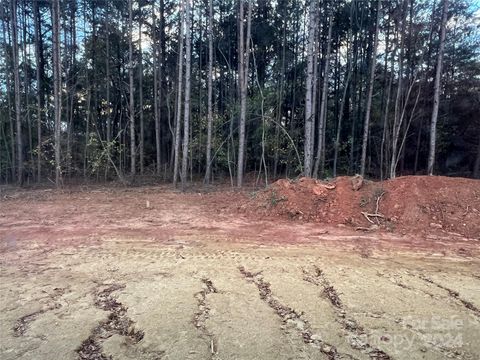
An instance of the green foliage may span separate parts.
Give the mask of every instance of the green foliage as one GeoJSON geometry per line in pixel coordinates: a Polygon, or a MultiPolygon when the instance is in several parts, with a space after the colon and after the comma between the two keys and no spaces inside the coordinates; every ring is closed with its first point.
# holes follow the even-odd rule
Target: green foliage
{"type": "MultiPolygon", "coordinates": [[[[156,167],[156,147],[154,113],[154,70],[158,71],[161,163],[171,165],[177,94],[179,7],[176,1],[155,1],[156,23],[153,27],[151,0],[134,1],[133,34],[128,33],[128,1],[66,0],[61,2],[62,73],[61,167],[65,177],[82,175],[85,163],[87,176],[95,176],[110,168],[112,160],[119,169],[128,169],[130,160],[129,95],[129,73],[134,74],[135,132],[137,147],[140,142],[140,112],[143,112],[145,167],[156,167]],[[138,33],[140,21],[142,25],[143,110],[139,106],[140,56],[138,33]],[[133,68],[129,65],[128,52],[131,37],[133,41],[133,68]],[[111,123],[111,143],[107,145],[107,122],[111,123]],[[151,41],[154,37],[158,40],[157,53],[151,41]],[[72,152],[67,153],[67,141],[72,152]]],[[[270,179],[274,172],[294,177],[301,173],[303,159],[306,62],[305,56],[308,2],[287,0],[253,2],[251,51],[249,64],[246,151],[246,171],[258,171],[263,153],[270,179]]],[[[395,98],[398,91],[401,19],[404,4],[408,21],[404,34],[404,69],[399,108],[406,111],[399,137],[406,138],[397,173],[413,173],[415,161],[419,173],[425,168],[428,148],[434,70],[437,57],[440,10],[438,1],[427,0],[418,2],[384,2],[380,32],[381,44],[377,59],[367,152],[368,176],[374,178],[380,175],[380,154],[383,150],[383,169],[391,157],[393,121],[395,117],[395,98]],[[387,91],[391,79],[392,84],[385,124],[387,91]],[[386,123],[385,139],[381,138],[386,123]]],[[[333,16],[333,42],[328,87],[324,176],[331,176],[341,97],[346,84],[347,91],[337,162],[337,174],[353,173],[358,169],[375,17],[375,3],[366,1],[319,2],[317,105],[316,127],[323,74],[329,15],[333,16]],[[351,64],[351,76],[347,85],[347,59],[351,64]]],[[[480,80],[480,39],[473,1],[451,0],[447,33],[437,138],[437,172],[446,174],[470,176],[476,158],[480,124],[478,115],[480,80]]],[[[50,3],[46,1],[18,1],[18,14],[27,14],[27,21],[18,15],[21,116],[26,172],[35,173],[37,147],[41,149],[43,173],[49,176],[54,173],[52,49],[50,3]],[[38,17],[42,30],[40,40],[40,64],[35,59],[35,4],[39,5],[38,17]],[[37,117],[37,96],[41,92],[42,141],[39,145],[36,133],[37,117]],[[37,67],[40,71],[40,84],[36,81],[37,67]]],[[[214,1],[214,35],[213,94],[214,116],[212,145],[213,173],[220,176],[235,175],[238,152],[239,97],[238,88],[238,1],[214,1]]],[[[206,168],[208,47],[206,3],[199,2],[193,14],[190,164],[193,172],[202,176],[206,168]]],[[[1,40],[0,91],[0,181],[11,180],[11,144],[15,145],[14,80],[10,5],[0,12],[0,26],[5,33],[1,40]]],[[[314,143],[318,143],[316,128],[314,143]]]]}
{"type": "Polygon", "coordinates": [[[285,201],[288,199],[284,196],[278,196],[277,192],[274,190],[270,190],[268,199],[268,203],[270,207],[274,207],[278,205],[278,203],[283,202],[281,201],[285,201]]]}
{"type": "Polygon", "coordinates": [[[119,155],[123,150],[123,146],[114,140],[109,142],[99,139],[98,135],[93,132],[89,134],[87,145],[88,161],[89,166],[88,171],[91,175],[95,175],[111,166],[111,159],[119,155]]]}
{"type": "Polygon", "coordinates": [[[371,199],[369,196],[362,195],[360,199],[360,201],[359,206],[363,208],[367,206],[370,203],[371,199]]]}

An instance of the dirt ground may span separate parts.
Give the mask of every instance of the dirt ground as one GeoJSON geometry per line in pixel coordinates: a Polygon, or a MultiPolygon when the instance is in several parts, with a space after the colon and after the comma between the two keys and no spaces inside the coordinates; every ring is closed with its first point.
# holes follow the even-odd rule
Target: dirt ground
{"type": "Polygon", "coordinates": [[[0,359],[409,359],[478,359],[480,355],[480,246],[478,237],[435,228],[430,231],[390,231],[381,227],[374,231],[364,232],[340,223],[321,223],[281,217],[265,217],[245,206],[252,198],[252,191],[237,193],[228,190],[181,194],[166,186],[132,188],[77,187],[61,191],[33,190],[2,192],[0,204],[0,359]]]}

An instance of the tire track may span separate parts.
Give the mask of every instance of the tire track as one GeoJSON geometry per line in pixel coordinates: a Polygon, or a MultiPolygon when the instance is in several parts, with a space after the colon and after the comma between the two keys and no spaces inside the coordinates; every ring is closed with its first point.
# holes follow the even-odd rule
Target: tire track
{"type": "Polygon", "coordinates": [[[436,282],[430,278],[423,274],[418,274],[418,278],[447,292],[449,296],[450,297],[454,299],[458,303],[462,304],[463,307],[471,311],[475,316],[480,318],[480,309],[478,308],[472,303],[460,297],[460,296],[459,292],[452,289],[444,286],[436,282]]]}
{"type": "Polygon", "coordinates": [[[36,320],[38,316],[47,312],[50,311],[61,308],[63,306],[57,302],[60,297],[64,295],[66,289],[60,288],[54,288],[54,294],[50,296],[51,302],[45,307],[41,309],[21,317],[15,323],[12,329],[15,337],[24,336],[29,327],[30,323],[36,320]]]}
{"type": "Polygon", "coordinates": [[[95,298],[94,303],[97,308],[110,312],[107,319],[103,321],[96,327],[92,331],[90,335],[76,350],[80,360],[110,360],[112,357],[103,353],[102,343],[107,339],[116,334],[127,337],[127,341],[133,344],[137,343],[144,338],[144,331],[134,329],[134,323],[127,315],[127,308],[111,296],[112,293],[125,288],[125,285],[117,284],[112,284],[107,287],[94,293],[95,298]]]}
{"type": "Polygon", "coordinates": [[[200,292],[195,293],[194,297],[196,298],[198,310],[194,313],[193,322],[194,326],[201,331],[202,335],[207,338],[210,342],[210,349],[211,359],[216,359],[218,352],[217,341],[214,335],[208,330],[206,326],[206,322],[209,317],[211,309],[207,301],[207,294],[218,293],[218,291],[214,285],[213,285],[212,281],[206,278],[202,278],[203,288],[200,292]]]}
{"type": "Polygon", "coordinates": [[[310,323],[305,319],[303,317],[303,313],[299,313],[293,309],[286,305],[281,303],[272,293],[269,283],[263,280],[261,276],[260,277],[261,272],[254,273],[247,271],[243,266],[239,266],[239,271],[247,281],[251,282],[257,286],[260,298],[270,306],[280,318],[283,323],[294,325],[296,329],[302,336],[304,343],[309,344],[318,349],[331,360],[340,359],[354,359],[353,357],[347,354],[342,354],[337,351],[336,347],[322,340],[319,335],[313,333],[310,323]]]}
{"type": "Polygon", "coordinates": [[[354,350],[363,350],[371,359],[386,360],[390,360],[393,358],[383,351],[371,345],[362,339],[367,333],[363,327],[357,323],[357,321],[347,314],[347,312],[339,296],[337,291],[325,276],[324,272],[318,267],[314,265],[314,271],[313,273],[303,269],[303,280],[321,288],[322,288],[322,295],[328,299],[334,309],[336,319],[345,331],[346,330],[350,335],[349,343],[354,350]]]}
{"type": "MultiPolygon", "coordinates": [[[[392,277],[390,277],[386,274],[379,271],[377,271],[376,275],[384,279],[388,280],[393,284],[403,289],[405,289],[411,291],[415,293],[419,293],[420,292],[432,298],[432,299],[436,299],[437,297],[433,294],[429,292],[419,288],[404,284],[404,283],[398,280],[397,281],[398,274],[394,273],[393,272],[392,277]]],[[[407,274],[411,276],[411,275],[412,274],[408,273],[407,274]]]]}

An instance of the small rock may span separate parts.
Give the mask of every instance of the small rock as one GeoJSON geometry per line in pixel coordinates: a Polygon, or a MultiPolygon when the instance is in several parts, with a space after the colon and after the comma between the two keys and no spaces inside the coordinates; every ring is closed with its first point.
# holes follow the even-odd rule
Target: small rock
{"type": "Polygon", "coordinates": [[[365,348],[367,344],[359,337],[355,335],[353,335],[349,337],[349,342],[352,347],[356,349],[361,349],[365,348]]]}
{"type": "Polygon", "coordinates": [[[444,227],[440,224],[436,223],[430,223],[430,227],[435,228],[441,229],[444,227]]]}
{"type": "Polygon", "coordinates": [[[331,353],[332,351],[332,347],[328,345],[325,345],[322,347],[322,351],[325,353],[331,353]]]}
{"type": "Polygon", "coordinates": [[[316,186],[312,188],[313,193],[318,196],[323,195],[324,195],[325,192],[323,187],[319,185],[316,185],[316,186]]]}
{"type": "Polygon", "coordinates": [[[357,174],[357,175],[354,176],[351,181],[352,187],[352,188],[354,191],[358,191],[363,185],[364,180],[362,176],[357,174]]]}

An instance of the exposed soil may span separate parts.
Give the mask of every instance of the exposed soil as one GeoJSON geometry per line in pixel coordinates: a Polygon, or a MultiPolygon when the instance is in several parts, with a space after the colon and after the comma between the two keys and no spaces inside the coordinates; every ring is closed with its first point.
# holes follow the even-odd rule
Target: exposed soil
{"type": "Polygon", "coordinates": [[[382,190],[378,191],[379,184],[365,183],[357,192],[351,189],[351,178],[337,178],[332,189],[309,179],[293,182],[280,181],[265,190],[236,192],[223,188],[182,194],[166,186],[127,188],[75,187],[62,190],[11,190],[0,193],[0,359],[24,359],[421,359],[476,359],[480,353],[480,271],[478,230],[479,184],[470,180],[421,177],[384,182],[382,190]],[[361,212],[371,214],[377,211],[382,217],[370,217],[371,223],[361,212]],[[375,200],[383,193],[377,210],[375,200]],[[357,226],[370,231],[356,231],[357,226]]]}
{"type": "Polygon", "coordinates": [[[243,205],[243,209],[253,210],[267,216],[278,216],[327,224],[343,224],[366,230],[374,230],[379,227],[394,232],[430,233],[435,232],[454,233],[473,238],[480,239],[480,181],[471,179],[427,176],[407,176],[381,182],[363,181],[359,187],[358,177],[340,177],[330,182],[324,182],[308,178],[301,178],[295,181],[283,179],[279,180],[266,189],[251,195],[250,199],[243,205]]]}

